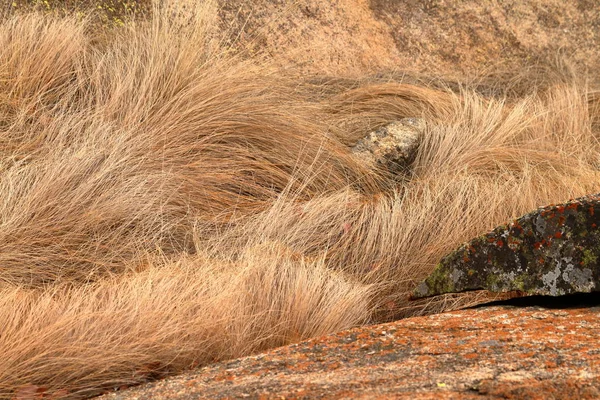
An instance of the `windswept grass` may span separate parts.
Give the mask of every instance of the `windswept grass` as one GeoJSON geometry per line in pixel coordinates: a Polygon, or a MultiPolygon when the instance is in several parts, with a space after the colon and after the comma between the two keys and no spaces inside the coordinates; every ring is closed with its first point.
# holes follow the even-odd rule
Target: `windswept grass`
{"type": "Polygon", "coordinates": [[[598,191],[599,95],[576,78],[559,75],[532,84],[528,94],[506,97],[507,88],[488,86],[488,97],[469,87],[449,88],[406,80],[291,78],[264,64],[233,55],[224,47],[214,21],[215,5],[209,2],[195,6],[181,2],[154,5],[151,20],[131,22],[98,38],[85,19],[35,13],[7,16],[0,26],[0,352],[0,398],[10,398],[18,388],[34,385],[61,396],[84,397],[121,385],[130,385],[220,360],[244,355],[361,324],[450,309],[482,300],[480,295],[447,296],[434,302],[408,302],[408,292],[429,273],[441,256],[469,238],[541,205],[598,191]],[[353,157],[349,147],[371,130],[403,117],[422,117],[428,122],[409,180],[399,183],[384,171],[368,169],[353,157]]]}

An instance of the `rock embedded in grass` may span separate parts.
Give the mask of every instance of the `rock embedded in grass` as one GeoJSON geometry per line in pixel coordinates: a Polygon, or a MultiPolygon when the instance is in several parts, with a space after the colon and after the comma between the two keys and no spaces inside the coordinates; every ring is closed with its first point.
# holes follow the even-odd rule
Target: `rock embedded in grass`
{"type": "Polygon", "coordinates": [[[488,233],[472,240],[443,258],[429,277],[414,290],[413,297],[418,298],[465,291],[483,289],[495,292],[519,291],[529,295],[544,295],[557,296],[575,293],[585,293],[600,291],[600,229],[600,193],[569,201],[563,204],[544,207],[527,214],[507,225],[500,226],[488,233]]]}
{"type": "Polygon", "coordinates": [[[388,171],[393,175],[402,176],[410,171],[410,166],[415,159],[417,150],[425,127],[425,121],[418,118],[405,118],[398,121],[393,122],[370,133],[365,137],[357,142],[352,150],[355,155],[368,165],[376,166],[388,171]]]}

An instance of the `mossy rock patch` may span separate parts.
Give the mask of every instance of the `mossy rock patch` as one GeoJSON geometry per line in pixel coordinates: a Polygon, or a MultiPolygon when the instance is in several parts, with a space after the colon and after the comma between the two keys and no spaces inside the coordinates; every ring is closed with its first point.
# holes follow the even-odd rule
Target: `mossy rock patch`
{"type": "Polygon", "coordinates": [[[553,296],[600,291],[600,193],[576,199],[560,205],[551,205],[526,214],[507,225],[503,225],[486,234],[472,240],[443,258],[430,276],[413,291],[413,299],[449,293],[454,293],[472,290],[488,290],[494,292],[518,291],[528,295],[548,295],[553,296]]]}

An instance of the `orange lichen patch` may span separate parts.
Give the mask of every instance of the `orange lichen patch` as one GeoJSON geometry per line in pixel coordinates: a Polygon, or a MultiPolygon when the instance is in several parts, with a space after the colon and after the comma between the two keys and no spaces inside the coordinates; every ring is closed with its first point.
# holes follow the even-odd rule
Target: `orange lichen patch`
{"type": "Polygon", "coordinates": [[[255,398],[279,396],[287,398],[345,397],[350,398],[380,398],[403,397],[414,399],[450,398],[462,400],[486,396],[505,398],[598,398],[600,394],[600,354],[594,346],[600,324],[600,308],[548,310],[537,307],[523,308],[496,306],[407,319],[377,326],[357,328],[313,339],[302,343],[273,350],[265,354],[221,363],[181,376],[106,396],[115,399],[186,398],[235,398],[245,396],[255,398]],[[222,376],[231,376],[232,380],[218,380],[222,376]]]}
{"type": "Polygon", "coordinates": [[[519,354],[516,356],[522,359],[528,360],[535,356],[537,354],[534,352],[523,352],[519,354]]]}
{"type": "Polygon", "coordinates": [[[435,359],[436,358],[431,355],[422,355],[417,357],[416,356],[416,361],[421,362],[431,362],[435,360],[435,359]]]}
{"type": "Polygon", "coordinates": [[[492,380],[488,380],[481,384],[478,391],[493,398],[520,399],[545,400],[549,398],[560,399],[596,399],[600,397],[600,392],[597,385],[586,385],[576,381],[572,382],[562,379],[554,382],[548,381],[539,382],[534,379],[530,379],[515,385],[500,384],[492,380]]]}

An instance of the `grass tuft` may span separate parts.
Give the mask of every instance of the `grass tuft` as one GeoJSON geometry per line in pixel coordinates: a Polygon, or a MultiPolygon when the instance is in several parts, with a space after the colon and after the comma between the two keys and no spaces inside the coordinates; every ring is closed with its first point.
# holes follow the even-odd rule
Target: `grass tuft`
{"type": "Polygon", "coordinates": [[[99,35],[91,17],[41,12],[7,12],[0,25],[0,319],[3,323],[0,345],[0,398],[9,398],[30,385],[75,398],[91,396],[113,387],[136,384],[217,361],[241,356],[358,325],[452,309],[490,298],[480,294],[446,296],[436,301],[408,302],[408,294],[445,253],[467,240],[536,207],[598,191],[600,95],[570,72],[536,76],[526,91],[524,78],[514,79],[514,93],[497,84],[474,87],[403,79],[293,77],[263,63],[228,50],[216,23],[217,5],[211,2],[178,2],[155,2],[147,19],[137,19],[99,35]],[[405,117],[424,118],[427,125],[409,179],[400,183],[386,172],[362,165],[349,148],[375,128],[405,117]]]}

